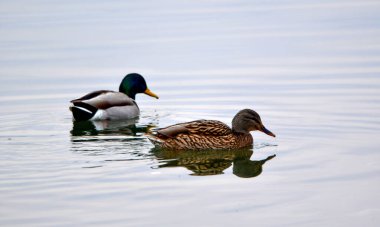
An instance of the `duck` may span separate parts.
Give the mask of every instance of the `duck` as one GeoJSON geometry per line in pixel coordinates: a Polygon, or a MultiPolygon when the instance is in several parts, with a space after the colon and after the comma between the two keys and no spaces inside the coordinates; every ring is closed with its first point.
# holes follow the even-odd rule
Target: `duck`
{"type": "Polygon", "coordinates": [[[158,148],[173,150],[199,150],[232,149],[240,149],[252,146],[253,142],[253,138],[250,132],[258,130],[272,137],[276,137],[276,135],[267,129],[263,124],[260,116],[256,111],[249,109],[242,109],[234,117],[232,121],[232,128],[220,121],[214,120],[199,120],[172,125],[147,134],[147,138],[158,148]]]}
{"type": "Polygon", "coordinates": [[[121,82],[119,87],[119,91],[101,90],[94,91],[74,100],[70,100],[72,104],[69,108],[75,121],[98,120],[119,120],[132,119],[138,117],[140,113],[140,110],[135,100],[136,94],[143,93],[154,98],[159,99],[159,97],[148,88],[145,79],[139,73],[130,73],[125,76],[121,82]]]}

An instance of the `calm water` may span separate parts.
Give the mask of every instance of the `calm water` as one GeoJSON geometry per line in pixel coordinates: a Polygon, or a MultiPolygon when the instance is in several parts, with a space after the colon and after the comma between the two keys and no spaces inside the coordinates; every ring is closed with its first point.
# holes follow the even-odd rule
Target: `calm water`
{"type": "Polygon", "coordinates": [[[201,1],[81,1],[68,1],[59,3],[50,1],[0,1],[0,8],[0,173],[0,225],[5,226],[67,226],[71,225],[122,226],[254,226],[378,226],[380,221],[380,139],[380,3],[376,1],[201,1]],[[229,124],[235,113],[242,108],[252,108],[259,112],[266,126],[276,134],[276,139],[254,132],[255,144],[251,150],[211,152],[164,152],[155,149],[143,135],[148,129],[201,118],[220,120],[229,124]],[[70,100],[96,89],[117,89],[121,79],[128,72],[138,72],[145,76],[151,90],[160,96],[159,101],[143,95],[136,97],[142,111],[140,118],[134,121],[73,123],[68,108],[70,100]]]}

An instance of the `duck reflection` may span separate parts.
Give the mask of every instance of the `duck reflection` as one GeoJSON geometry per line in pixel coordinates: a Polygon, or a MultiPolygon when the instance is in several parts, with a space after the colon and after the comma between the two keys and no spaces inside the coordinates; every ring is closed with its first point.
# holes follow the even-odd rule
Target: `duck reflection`
{"type": "Polygon", "coordinates": [[[247,159],[246,160],[242,159],[237,159],[233,161],[233,174],[239,177],[246,178],[256,177],[262,173],[262,166],[268,161],[275,157],[277,155],[272,155],[265,158],[267,159],[259,160],[255,161],[247,159]]]}
{"type": "Polygon", "coordinates": [[[116,120],[111,121],[107,120],[97,121],[73,121],[73,127],[70,132],[72,136],[86,136],[107,135],[113,134],[126,135],[130,135],[134,136],[138,133],[145,133],[153,126],[149,125],[145,126],[136,126],[138,118],[135,119],[123,120],[114,121],[116,120]]]}
{"type": "Polygon", "coordinates": [[[184,167],[193,172],[189,175],[202,176],[223,174],[223,171],[233,165],[233,174],[239,177],[245,178],[256,177],[262,173],[262,166],[269,160],[275,157],[275,155],[270,156],[265,159],[256,161],[249,160],[253,153],[253,151],[248,149],[242,150],[221,150],[199,151],[173,151],[153,148],[152,153],[163,163],[158,166],[159,168],[170,167],[184,167]]]}
{"type": "Polygon", "coordinates": [[[72,152],[86,156],[83,166],[83,168],[90,168],[101,167],[105,165],[105,163],[112,162],[128,161],[149,159],[153,155],[149,152],[151,148],[146,146],[148,143],[143,135],[145,133],[155,125],[149,124],[145,125],[137,124],[138,119],[132,120],[114,121],[91,121],[73,122],[71,133],[71,150],[72,152]]]}

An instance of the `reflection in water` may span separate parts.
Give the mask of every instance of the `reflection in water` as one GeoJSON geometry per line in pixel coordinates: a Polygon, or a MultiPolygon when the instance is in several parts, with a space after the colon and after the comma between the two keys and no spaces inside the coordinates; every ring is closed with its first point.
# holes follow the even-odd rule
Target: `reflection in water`
{"type": "Polygon", "coordinates": [[[145,146],[150,143],[143,136],[151,127],[155,127],[152,121],[142,125],[141,124],[137,124],[139,119],[129,119],[131,120],[110,121],[106,120],[100,121],[93,121],[73,122],[73,126],[71,132],[71,151],[82,155],[86,161],[82,168],[91,168],[104,166],[106,162],[141,160],[149,159],[151,155],[149,152],[150,147],[145,146]],[[91,156],[90,160],[87,156],[91,156]]]}
{"type": "Polygon", "coordinates": [[[246,178],[258,176],[262,171],[262,167],[265,162],[275,157],[275,155],[270,156],[263,160],[255,161],[249,160],[254,151],[249,149],[241,150],[220,150],[198,151],[173,151],[153,148],[151,152],[163,163],[158,166],[159,168],[168,167],[176,167],[180,166],[188,169],[193,172],[191,175],[202,176],[223,174],[223,171],[228,168],[233,164],[233,172],[236,176],[246,178]]]}
{"type": "Polygon", "coordinates": [[[275,157],[277,155],[272,155],[267,157],[267,158],[262,160],[254,161],[247,159],[238,159],[234,160],[233,170],[233,174],[239,177],[246,178],[256,177],[262,173],[262,167],[265,163],[267,161],[275,157]]]}
{"type": "Polygon", "coordinates": [[[70,132],[72,136],[86,136],[107,135],[113,134],[128,135],[135,135],[138,133],[143,133],[148,132],[149,128],[154,127],[152,125],[140,126],[137,127],[136,125],[138,118],[134,119],[115,121],[104,120],[100,121],[82,121],[78,122],[74,121],[72,130],[70,132]]]}

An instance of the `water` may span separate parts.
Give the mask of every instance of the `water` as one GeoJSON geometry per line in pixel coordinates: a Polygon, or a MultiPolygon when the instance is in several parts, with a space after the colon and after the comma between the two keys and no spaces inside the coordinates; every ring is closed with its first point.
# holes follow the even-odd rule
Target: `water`
{"type": "Polygon", "coordinates": [[[111,1],[66,1],[61,3],[41,1],[4,1],[0,3],[0,121],[0,224],[4,226],[66,226],[70,225],[125,226],[196,226],[258,225],[265,226],[377,226],[380,220],[379,173],[380,85],[380,21],[378,1],[281,1],[277,2],[255,1],[139,1],[133,2],[111,1]],[[276,139],[254,131],[255,144],[251,150],[193,153],[164,152],[156,150],[144,136],[145,132],[153,128],[196,119],[217,119],[229,124],[235,113],[242,108],[252,108],[260,113],[266,127],[276,134],[276,139]],[[134,121],[73,123],[68,108],[70,100],[96,89],[117,89],[121,79],[127,72],[138,72],[145,76],[151,90],[160,96],[159,101],[140,94],[136,99],[142,111],[140,118],[134,121]],[[270,158],[265,164],[259,161],[270,158]]]}

